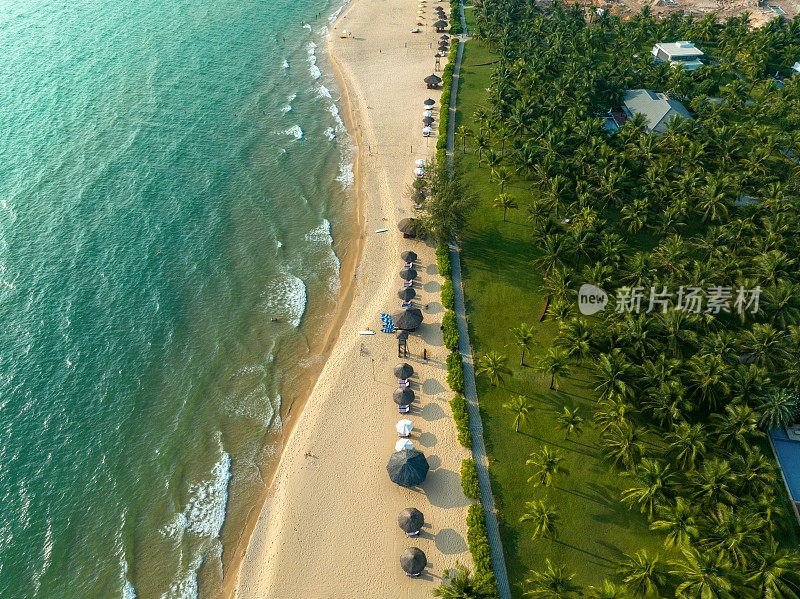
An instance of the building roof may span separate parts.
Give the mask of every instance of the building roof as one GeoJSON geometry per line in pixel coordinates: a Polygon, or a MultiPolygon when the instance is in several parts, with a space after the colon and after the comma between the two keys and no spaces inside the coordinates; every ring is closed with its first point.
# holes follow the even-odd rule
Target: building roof
{"type": "Polygon", "coordinates": [[[656,44],[656,47],[661,49],[672,58],[687,58],[703,56],[704,52],[698,48],[690,41],[679,41],[672,43],[660,43],[656,44]]]}
{"type": "Polygon", "coordinates": [[[625,90],[623,97],[624,108],[631,118],[636,113],[643,114],[647,121],[647,126],[649,131],[663,132],[669,122],[676,117],[687,119],[691,118],[690,114],[681,103],[671,99],[665,94],[644,89],[625,90]]]}

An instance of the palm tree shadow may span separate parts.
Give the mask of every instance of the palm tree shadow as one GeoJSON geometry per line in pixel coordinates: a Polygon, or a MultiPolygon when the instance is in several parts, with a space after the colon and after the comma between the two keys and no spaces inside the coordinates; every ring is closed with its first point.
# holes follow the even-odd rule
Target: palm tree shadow
{"type": "Polygon", "coordinates": [[[576,453],[587,456],[587,457],[594,458],[595,456],[594,454],[574,448],[565,446],[555,442],[546,440],[542,438],[520,430],[518,433],[532,439],[536,440],[545,445],[552,446],[556,447],[563,450],[576,453]]]}
{"type": "Polygon", "coordinates": [[[612,566],[616,565],[613,560],[599,555],[566,542],[555,538],[555,542],[565,547],[592,557],[601,561],[597,562],[592,562],[599,566],[604,567],[612,566]]]}

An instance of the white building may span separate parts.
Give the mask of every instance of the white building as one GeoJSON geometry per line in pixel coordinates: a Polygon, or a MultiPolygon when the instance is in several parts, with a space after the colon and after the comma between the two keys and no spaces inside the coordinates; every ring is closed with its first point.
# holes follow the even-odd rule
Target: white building
{"type": "Polygon", "coordinates": [[[679,41],[672,43],[657,43],[650,52],[656,60],[669,63],[676,68],[680,64],[687,71],[693,71],[704,64],[698,59],[705,54],[690,41],[679,41]]]}

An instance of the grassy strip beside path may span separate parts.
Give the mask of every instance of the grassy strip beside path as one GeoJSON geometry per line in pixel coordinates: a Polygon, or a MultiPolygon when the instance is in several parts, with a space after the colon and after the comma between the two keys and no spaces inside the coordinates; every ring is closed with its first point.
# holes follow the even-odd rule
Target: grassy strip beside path
{"type": "MultiPolygon", "coordinates": [[[[467,183],[480,200],[462,236],[462,264],[470,337],[476,357],[494,351],[507,355],[513,372],[506,389],[491,386],[484,378],[477,381],[493,489],[500,514],[500,523],[512,592],[517,595],[530,570],[541,570],[548,555],[555,564],[565,563],[577,573],[574,583],[599,585],[604,577],[615,578],[615,568],[623,556],[645,548],[649,553],[665,555],[661,535],[649,532],[646,518],[620,502],[620,493],[632,484],[612,471],[600,455],[598,430],[592,424],[596,396],[588,372],[572,364],[570,374],[562,378],[560,391],[549,390],[550,377],[543,377],[529,365],[550,347],[556,328],[550,321],[537,322],[545,299],[541,291],[541,273],[532,266],[531,232],[524,209],[507,211],[508,222],[503,221],[503,209],[493,208],[493,200],[499,193],[499,186],[490,181],[489,167],[478,167],[478,156],[467,141],[468,153],[460,153],[464,141],[456,135],[457,159],[465,163],[467,183]],[[530,454],[546,446],[561,453],[568,475],[557,475],[552,488],[536,487],[525,481],[534,471],[524,463],[530,454]],[[533,523],[519,523],[528,502],[541,499],[553,507],[561,514],[556,540],[532,539],[533,523]],[[521,423],[519,433],[514,432],[513,415],[501,406],[520,395],[531,399],[534,407],[528,422],[521,423]],[[535,343],[523,366],[510,329],[523,323],[534,327],[535,343]],[[571,410],[577,408],[584,419],[583,433],[566,438],[556,419],[565,406],[571,410]]],[[[495,56],[475,38],[465,46],[458,95],[457,131],[460,124],[478,130],[471,120],[475,109],[485,101],[492,66],[471,66],[495,60],[495,56]]],[[[527,184],[514,181],[505,188],[523,207],[531,194],[527,184]]]]}

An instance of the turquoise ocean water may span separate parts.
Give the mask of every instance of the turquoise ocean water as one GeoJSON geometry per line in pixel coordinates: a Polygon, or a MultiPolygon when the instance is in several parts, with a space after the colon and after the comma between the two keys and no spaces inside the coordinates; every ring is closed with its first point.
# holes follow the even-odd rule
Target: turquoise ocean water
{"type": "Polygon", "coordinates": [[[350,146],[336,107],[337,93],[323,53],[325,29],[342,0],[305,3],[282,0],[25,0],[0,0],[0,595],[3,599],[120,597],[171,598],[218,595],[223,565],[242,530],[245,516],[263,493],[262,467],[279,453],[281,391],[317,360],[308,343],[331,320],[339,284],[337,251],[350,223],[350,146]]]}

